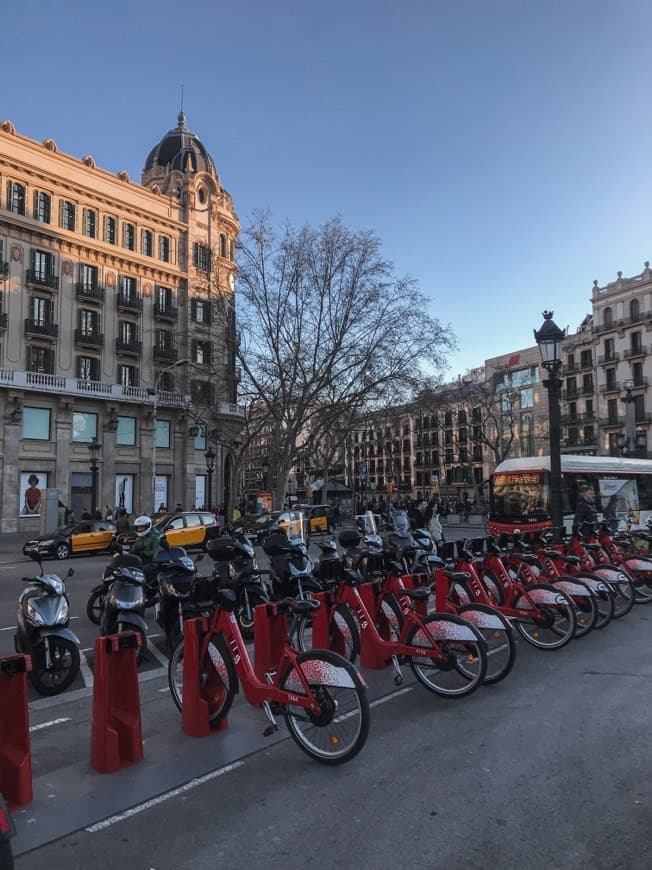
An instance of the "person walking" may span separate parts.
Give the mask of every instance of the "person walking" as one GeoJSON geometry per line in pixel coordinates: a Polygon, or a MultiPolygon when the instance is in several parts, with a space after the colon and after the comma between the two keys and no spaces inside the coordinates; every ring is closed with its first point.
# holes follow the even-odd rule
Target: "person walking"
{"type": "Polygon", "coordinates": [[[573,529],[583,535],[590,531],[590,527],[596,524],[598,520],[597,511],[595,505],[595,493],[591,485],[584,484],[579,487],[579,496],[576,507],[573,529]]]}

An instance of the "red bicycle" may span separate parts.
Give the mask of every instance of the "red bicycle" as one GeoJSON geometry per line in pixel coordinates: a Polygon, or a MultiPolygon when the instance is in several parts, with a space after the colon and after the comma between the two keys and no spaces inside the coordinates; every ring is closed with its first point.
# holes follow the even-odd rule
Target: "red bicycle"
{"type": "MultiPolygon", "coordinates": [[[[267,672],[263,681],[256,676],[234,612],[237,606],[237,597],[232,589],[220,589],[215,592],[216,605],[210,618],[209,630],[200,640],[201,684],[202,695],[210,704],[209,722],[214,726],[227,715],[240,683],[249,704],[263,709],[270,723],[269,733],[279,728],[274,714],[282,714],[293,739],[306,754],[323,763],[338,764],[352,759],[365,745],[369,729],[369,707],[365,683],[355,668],[339,654],[328,650],[300,651],[291,644],[300,619],[306,619],[320,606],[318,601],[289,599],[269,605],[260,605],[291,614],[290,625],[276,668],[267,672]]],[[[174,649],[168,664],[168,677],[171,694],[178,708],[182,707],[184,671],[184,639],[174,649]]]]}

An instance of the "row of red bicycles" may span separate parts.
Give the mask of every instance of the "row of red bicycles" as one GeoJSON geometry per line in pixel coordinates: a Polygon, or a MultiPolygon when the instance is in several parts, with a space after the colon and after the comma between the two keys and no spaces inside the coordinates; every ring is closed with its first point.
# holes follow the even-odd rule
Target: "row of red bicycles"
{"type": "MultiPolygon", "coordinates": [[[[369,707],[365,684],[354,663],[373,668],[393,667],[395,683],[400,686],[408,666],[420,684],[433,693],[448,698],[465,697],[484,684],[495,684],[507,677],[516,661],[515,631],[534,648],[551,651],[625,616],[635,604],[652,602],[652,560],[633,555],[628,538],[612,536],[605,524],[555,545],[543,535],[514,534],[510,539],[485,538],[444,544],[438,553],[426,530],[411,530],[405,512],[393,511],[385,528],[379,531],[373,513],[358,518],[358,528],[341,531],[337,539],[320,542],[321,557],[313,573],[322,591],[273,605],[287,613],[286,632],[276,660],[264,674],[256,673],[233,612],[238,597],[232,589],[219,589],[208,629],[199,647],[202,694],[210,704],[211,723],[216,726],[227,714],[240,684],[249,703],[262,708],[270,723],[267,734],[278,728],[276,716],[284,716],[292,737],[305,752],[319,761],[335,765],[353,758],[365,743],[369,728],[369,707]]],[[[184,641],[170,655],[169,685],[177,706],[182,707],[184,671],[184,641]]]]}

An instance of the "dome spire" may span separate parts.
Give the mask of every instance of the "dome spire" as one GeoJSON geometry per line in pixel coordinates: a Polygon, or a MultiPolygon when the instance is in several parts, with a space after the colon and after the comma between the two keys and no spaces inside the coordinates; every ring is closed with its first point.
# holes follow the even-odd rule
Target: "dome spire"
{"type": "Polygon", "coordinates": [[[180,83],[181,96],[180,109],[177,120],[178,120],[178,124],[177,129],[181,130],[185,129],[186,116],[183,111],[184,89],[184,85],[180,83]]]}

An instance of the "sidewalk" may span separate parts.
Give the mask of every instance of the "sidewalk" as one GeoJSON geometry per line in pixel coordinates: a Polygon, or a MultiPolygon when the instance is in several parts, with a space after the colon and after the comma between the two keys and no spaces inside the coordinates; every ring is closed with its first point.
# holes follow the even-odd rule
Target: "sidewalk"
{"type": "Polygon", "coordinates": [[[14,561],[19,560],[27,560],[22,552],[22,548],[26,541],[31,537],[23,533],[6,533],[0,535],[0,562],[14,561]]]}

